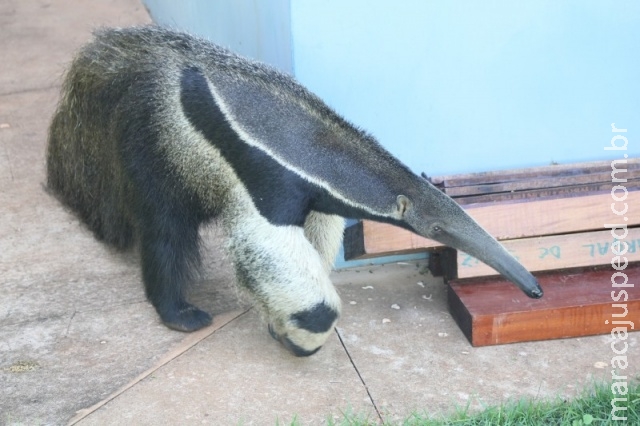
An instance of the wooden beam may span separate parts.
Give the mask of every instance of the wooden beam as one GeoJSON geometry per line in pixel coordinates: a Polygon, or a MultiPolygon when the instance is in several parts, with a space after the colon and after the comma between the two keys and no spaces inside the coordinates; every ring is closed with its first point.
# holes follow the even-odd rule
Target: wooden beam
{"type": "Polygon", "coordinates": [[[364,220],[346,228],[343,241],[345,256],[345,260],[362,259],[390,255],[413,253],[442,246],[434,241],[426,239],[404,229],[390,225],[366,220],[364,220]]]}
{"type": "MultiPolygon", "coordinates": [[[[467,207],[467,212],[491,234],[501,240],[598,230],[602,230],[604,224],[619,221],[622,219],[611,212],[612,199],[610,192],[577,197],[539,200],[516,203],[506,203],[467,207]]],[[[416,252],[442,247],[440,243],[418,236],[411,232],[391,225],[369,221],[363,221],[347,229],[345,236],[345,256],[346,260],[368,258],[386,255],[416,252]]],[[[640,191],[629,191],[625,201],[628,205],[627,226],[640,225],[640,191]]],[[[625,207],[621,204],[616,207],[620,209],[625,207]]]]}
{"type": "Polygon", "coordinates": [[[450,312],[473,346],[480,346],[584,336],[610,333],[615,326],[611,321],[630,321],[637,328],[640,323],[640,264],[624,270],[630,287],[612,288],[611,277],[615,271],[610,268],[596,270],[556,272],[537,276],[545,292],[543,299],[530,299],[509,282],[501,279],[486,280],[480,278],[463,283],[451,281],[448,295],[450,312]],[[628,296],[625,300],[620,290],[625,290],[628,296]],[[612,300],[612,290],[618,300],[612,300]]]}
{"type": "MultiPolygon", "coordinates": [[[[495,171],[437,177],[430,179],[434,184],[462,205],[500,201],[558,197],[569,197],[577,195],[583,195],[590,192],[610,191],[613,186],[611,161],[598,161],[600,162],[581,163],[509,170],[495,171]]],[[[640,189],[640,159],[632,158],[623,163],[619,162],[615,163],[616,171],[615,177],[626,179],[625,186],[628,190],[635,190],[640,189]]]]}
{"type": "MultiPolygon", "coordinates": [[[[595,193],[606,192],[610,192],[613,186],[612,182],[603,182],[599,183],[590,183],[547,188],[531,189],[516,191],[503,192],[453,197],[458,204],[467,206],[473,204],[514,201],[529,201],[537,199],[566,198],[582,196],[595,193]]],[[[624,185],[629,191],[635,191],[640,190],[640,178],[628,180],[624,185]]]]}
{"type": "MultiPolygon", "coordinates": [[[[432,183],[440,187],[449,188],[473,185],[500,183],[528,180],[528,181],[538,179],[544,177],[563,177],[605,172],[611,173],[611,161],[598,161],[592,162],[576,163],[546,166],[530,168],[502,170],[435,177],[430,179],[432,183]]],[[[640,159],[636,158],[627,159],[626,167],[628,171],[640,169],[640,159]]],[[[625,168],[624,163],[617,163],[616,168],[625,168]]],[[[611,177],[607,180],[611,181],[611,177]]]]}
{"type": "MultiPolygon", "coordinates": [[[[570,188],[577,185],[598,184],[607,184],[610,190],[615,184],[611,182],[611,170],[603,172],[575,175],[552,177],[542,177],[498,183],[488,183],[456,187],[449,188],[445,188],[445,193],[450,196],[456,198],[462,196],[478,195],[519,191],[526,191],[536,189],[546,189],[567,187],[570,188]]],[[[640,170],[628,170],[624,175],[627,180],[634,180],[640,178],[640,170]]]]}
{"type": "MultiPolygon", "coordinates": [[[[510,252],[531,272],[535,272],[610,264],[612,258],[611,245],[614,240],[609,230],[589,232],[501,241],[506,249],[510,252]]],[[[464,279],[477,277],[499,275],[495,270],[471,256],[462,252],[448,251],[442,253],[441,260],[444,277],[448,279],[464,279]]],[[[623,256],[630,262],[640,262],[640,228],[630,228],[626,237],[622,240],[627,248],[626,252],[623,256]]],[[[624,245],[618,250],[623,251],[624,245]]]]}

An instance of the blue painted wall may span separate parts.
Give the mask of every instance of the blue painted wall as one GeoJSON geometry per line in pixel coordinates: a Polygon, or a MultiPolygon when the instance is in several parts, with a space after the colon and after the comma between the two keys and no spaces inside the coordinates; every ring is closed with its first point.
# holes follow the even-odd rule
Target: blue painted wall
{"type": "Polygon", "coordinates": [[[368,130],[415,171],[435,175],[615,158],[616,154],[602,149],[611,140],[611,122],[629,129],[629,156],[640,157],[640,31],[640,2],[636,1],[488,1],[449,1],[291,0],[292,38],[295,76],[349,119],[368,130]]]}
{"type": "Polygon", "coordinates": [[[242,55],[269,63],[288,73],[292,73],[290,6],[289,0],[182,0],[143,0],[154,22],[203,36],[242,55]]]}

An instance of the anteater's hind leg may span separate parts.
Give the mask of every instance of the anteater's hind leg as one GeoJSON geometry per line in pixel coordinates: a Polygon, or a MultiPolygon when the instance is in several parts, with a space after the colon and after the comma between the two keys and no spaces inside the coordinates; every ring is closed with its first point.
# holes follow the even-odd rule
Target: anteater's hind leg
{"type": "Polygon", "coordinates": [[[307,217],[304,224],[304,232],[305,236],[311,243],[320,255],[323,260],[328,274],[331,271],[339,251],[342,240],[344,229],[344,219],[339,216],[320,213],[312,210],[307,217]]]}
{"type": "Polygon", "coordinates": [[[199,264],[199,221],[189,217],[185,212],[168,205],[161,206],[157,205],[155,209],[142,212],[144,217],[139,223],[142,272],[147,296],[154,306],[166,326],[179,331],[194,331],[210,324],[213,318],[208,314],[185,301],[185,287],[192,278],[199,264]]]}

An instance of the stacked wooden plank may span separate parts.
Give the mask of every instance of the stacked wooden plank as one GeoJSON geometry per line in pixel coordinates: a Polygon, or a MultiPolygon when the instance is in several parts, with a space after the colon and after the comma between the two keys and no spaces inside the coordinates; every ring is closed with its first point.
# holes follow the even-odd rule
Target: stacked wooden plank
{"type": "Polygon", "coordinates": [[[620,297],[617,302],[610,297],[613,289],[617,297],[621,290],[613,288],[610,281],[612,274],[611,268],[598,268],[574,269],[537,274],[546,296],[538,300],[528,298],[514,286],[500,278],[476,279],[465,282],[454,280],[449,282],[448,300],[450,312],[472,345],[479,346],[583,336],[610,333],[615,326],[613,321],[619,321],[630,331],[637,328],[640,318],[640,265],[632,265],[624,270],[630,282],[636,285],[624,289],[627,293],[627,299],[620,297]]]}
{"type": "MultiPolygon", "coordinates": [[[[612,165],[610,161],[548,166],[515,170],[478,173],[438,177],[430,180],[433,184],[455,199],[460,204],[469,204],[513,200],[527,200],[545,198],[574,197],[592,193],[609,192],[612,186],[612,165]]],[[[614,165],[620,169],[626,169],[626,172],[616,173],[618,177],[627,179],[625,185],[628,190],[640,189],[640,159],[627,159],[626,163],[618,162],[614,165]]]]}
{"type": "MultiPolygon", "coordinates": [[[[443,274],[450,285],[450,306],[454,316],[473,344],[480,345],[602,333],[602,320],[611,304],[610,292],[596,291],[597,286],[610,288],[611,283],[601,282],[606,272],[596,272],[592,268],[600,266],[611,275],[611,245],[615,239],[608,224],[626,224],[626,234],[623,239],[628,248],[625,256],[631,265],[640,261],[640,159],[614,163],[614,174],[611,161],[440,177],[431,179],[432,183],[463,205],[469,214],[491,233],[531,271],[544,277],[545,297],[540,301],[523,301],[514,287],[497,276],[496,271],[468,255],[443,247],[438,243],[389,225],[365,221],[348,228],[345,234],[345,255],[347,259],[372,257],[428,250],[432,252],[431,261],[432,271],[443,274]],[[553,322],[553,315],[573,323],[573,327],[550,327],[547,333],[524,333],[521,329],[539,329],[543,316],[553,322]],[[513,312],[519,312],[526,321],[518,323],[521,331],[511,335],[502,330],[509,322],[506,318],[515,318],[513,312]],[[569,297],[570,292],[593,295],[590,304],[582,305],[569,297]],[[627,212],[619,216],[612,211],[612,188],[617,185],[614,196],[624,200],[613,205],[618,209],[627,208],[627,212]],[[496,291],[511,295],[506,304],[495,304],[496,291]],[[579,277],[574,280],[571,292],[565,278],[566,274],[579,277]],[[577,311],[591,319],[588,324],[578,320],[577,311]],[[482,307],[491,306],[490,315],[482,307]],[[612,178],[624,180],[613,183],[612,178]],[[482,340],[479,335],[491,336],[482,340]]],[[[632,292],[633,302],[640,302],[640,279],[632,292]]],[[[640,322],[640,310],[636,309],[634,319],[640,322]]],[[[633,273],[640,276],[640,269],[632,268],[633,273]]],[[[623,234],[622,227],[616,234],[623,234]]]]}

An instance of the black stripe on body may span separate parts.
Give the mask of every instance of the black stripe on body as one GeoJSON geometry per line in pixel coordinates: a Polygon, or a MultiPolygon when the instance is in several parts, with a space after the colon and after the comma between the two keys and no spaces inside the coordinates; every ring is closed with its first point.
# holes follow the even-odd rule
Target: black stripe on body
{"type": "MultiPolygon", "coordinates": [[[[334,196],[326,189],[304,179],[299,175],[283,166],[265,152],[243,141],[233,129],[214,99],[206,79],[199,69],[192,67],[183,70],[181,78],[181,102],[185,115],[194,127],[201,132],[208,141],[219,150],[221,154],[231,166],[248,191],[260,214],[274,225],[292,225],[303,226],[306,217],[311,210],[348,218],[369,219],[395,224],[407,228],[405,223],[386,216],[372,214],[362,208],[348,204],[334,196]]],[[[342,164],[340,151],[347,148],[334,145],[334,151],[323,149],[307,157],[307,167],[313,169],[323,168],[326,175],[333,175],[340,185],[345,186],[345,179],[353,184],[356,190],[358,186],[369,186],[368,190],[361,189],[369,196],[376,197],[376,184],[369,185],[365,182],[378,181],[355,164],[342,164]],[[341,176],[343,172],[347,173],[350,177],[341,176]],[[339,173],[340,168],[348,169],[339,173]]],[[[263,105],[257,101],[255,108],[269,108],[271,104],[263,105]]],[[[301,140],[299,145],[310,147],[310,142],[301,140]]],[[[268,141],[276,145],[282,141],[268,141]]],[[[270,113],[278,114],[277,110],[270,113]]]]}
{"type": "Polygon", "coordinates": [[[200,131],[209,142],[219,150],[221,154],[231,166],[248,191],[260,214],[274,225],[292,225],[303,226],[313,200],[321,189],[285,168],[264,152],[245,143],[233,130],[225,118],[223,113],[217,105],[211,93],[206,79],[198,69],[189,68],[182,71],[181,86],[181,102],[186,116],[193,126],[200,131]]]}
{"type": "Polygon", "coordinates": [[[216,99],[222,100],[225,113],[233,118],[235,130],[240,128],[265,147],[293,170],[315,182],[321,182],[324,187],[352,205],[357,205],[373,214],[388,216],[399,194],[411,195],[405,192],[416,182],[416,176],[378,144],[374,138],[349,123],[333,111],[321,100],[290,78],[268,69],[263,75],[256,75],[242,70],[238,72],[212,68],[212,74],[207,74],[215,88],[216,99]]]}

